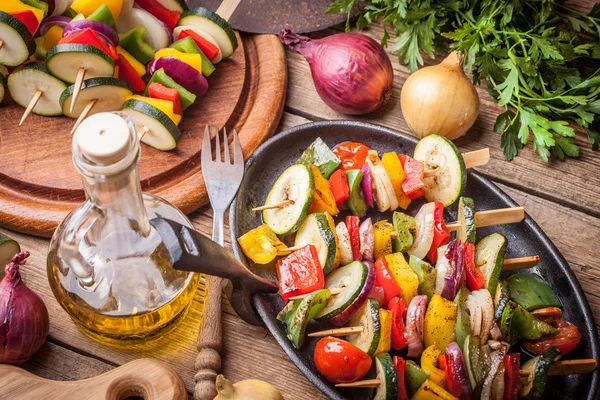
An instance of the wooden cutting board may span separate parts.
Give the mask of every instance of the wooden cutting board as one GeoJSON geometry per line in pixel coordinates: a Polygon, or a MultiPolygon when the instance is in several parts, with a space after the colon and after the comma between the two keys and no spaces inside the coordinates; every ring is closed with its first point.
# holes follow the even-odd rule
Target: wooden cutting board
{"type": "MultiPolygon", "coordinates": [[[[206,124],[229,130],[236,127],[246,159],[266,138],[274,133],[282,113],[287,87],[287,75],[284,50],[277,37],[272,35],[244,35],[238,36],[241,45],[230,58],[218,64],[214,73],[208,78],[209,92],[188,109],[180,125],[183,134],[175,151],[161,152],[143,144],[139,168],[143,191],[161,196],[187,214],[207,203],[207,195],[200,168],[200,152],[202,138],[206,124]]],[[[44,117],[31,115],[20,128],[18,124],[24,109],[9,100],[0,105],[0,225],[13,230],[49,238],[57,226],[71,210],[77,207],[85,199],[81,179],[71,160],[71,130],[75,120],[64,117],[44,117]]]]}

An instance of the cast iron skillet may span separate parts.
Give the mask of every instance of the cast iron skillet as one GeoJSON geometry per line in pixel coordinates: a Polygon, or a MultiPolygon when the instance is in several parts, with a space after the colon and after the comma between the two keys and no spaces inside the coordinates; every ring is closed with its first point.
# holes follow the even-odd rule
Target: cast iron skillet
{"type": "MultiPolygon", "coordinates": [[[[355,121],[331,121],[311,123],[295,127],[270,139],[257,149],[246,165],[246,174],[237,197],[230,210],[231,241],[235,255],[257,274],[267,276],[269,268],[254,266],[245,257],[236,241],[237,237],[262,224],[260,213],[252,213],[250,209],[263,203],[271,186],[282,171],[297,160],[304,149],[319,136],[331,147],[345,141],[359,141],[382,153],[392,151],[399,153],[412,154],[417,141],[414,137],[404,135],[383,127],[355,121]]],[[[581,343],[567,358],[597,358],[599,353],[599,346],[592,313],[581,287],[566,261],[551,241],[533,220],[527,215],[523,223],[477,229],[478,240],[493,232],[499,232],[508,239],[507,257],[518,257],[538,254],[541,258],[539,267],[535,269],[552,287],[562,302],[564,318],[578,326],[583,336],[581,343]]],[[[357,389],[349,390],[337,389],[319,374],[312,359],[316,338],[308,338],[301,350],[296,350],[287,338],[284,324],[275,319],[284,304],[278,294],[254,296],[254,305],[270,331],[289,357],[314,385],[330,398],[335,400],[370,399],[372,389],[357,389]]],[[[553,377],[548,380],[545,399],[596,399],[598,395],[598,383],[600,372],[597,370],[590,374],[553,377]]],[[[474,171],[469,171],[466,195],[474,199],[476,210],[484,210],[517,206],[511,198],[492,183],[474,171]]],[[[454,221],[456,217],[456,206],[451,206],[446,213],[446,221],[454,221]]],[[[384,214],[371,211],[370,217],[376,220],[390,217],[390,213],[384,214]]],[[[414,215],[423,203],[415,201],[409,208],[408,213],[414,215]]],[[[307,332],[319,330],[325,326],[312,322],[307,332]]]]}

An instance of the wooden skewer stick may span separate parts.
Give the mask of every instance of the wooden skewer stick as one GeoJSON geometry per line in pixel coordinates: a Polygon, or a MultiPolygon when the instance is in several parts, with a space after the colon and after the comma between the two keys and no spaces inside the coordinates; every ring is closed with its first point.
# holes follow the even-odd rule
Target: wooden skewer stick
{"type": "Polygon", "coordinates": [[[241,1],[242,0],[224,0],[219,7],[216,12],[218,15],[227,21],[229,21],[229,20],[241,1]]]}
{"type": "Polygon", "coordinates": [[[348,327],[332,329],[316,332],[308,334],[309,337],[315,337],[336,336],[344,336],[354,334],[360,334],[363,330],[363,326],[354,326],[352,327],[348,327]]]}
{"type": "Polygon", "coordinates": [[[32,99],[28,105],[20,121],[19,126],[21,126],[25,120],[30,114],[40,99],[43,94],[43,92],[39,90],[37,90],[32,99]]]}
{"type": "Polygon", "coordinates": [[[287,254],[294,251],[299,250],[305,247],[307,245],[301,245],[297,246],[294,246],[279,250],[278,253],[279,254],[287,254]]]}
{"type": "Polygon", "coordinates": [[[265,205],[253,208],[252,211],[259,211],[271,209],[280,208],[284,207],[288,205],[291,205],[295,204],[294,200],[286,200],[281,202],[269,205],[265,205]]]}
{"type": "Polygon", "coordinates": [[[149,129],[149,128],[144,125],[142,125],[142,128],[138,131],[137,135],[138,137],[138,141],[142,142],[141,141],[145,135],[146,134],[148,133],[149,129]]]}
{"type": "MultiPolygon", "coordinates": [[[[524,207],[514,207],[512,208],[507,208],[485,211],[475,212],[475,227],[484,227],[488,226],[515,223],[521,222],[524,218],[524,207]]],[[[456,221],[445,225],[449,231],[457,231],[460,227],[460,222],[456,221]]]]}
{"type": "MultiPolygon", "coordinates": [[[[548,374],[550,376],[554,376],[576,374],[583,374],[593,372],[596,368],[596,359],[580,359],[578,360],[571,360],[557,361],[551,364],[548,374]]],[[[349,383],[336,384],[335,387],[366,388],[377,388],[381,383],[379,379],[371,379],[349,383]]],[[[528,370],[520,370],[521,375],[526,376],[532,372],[528,370]]]]}
{"type": "MultiPolygon", "coordinates": [[[[331,295],[336,295],[343,292],[345,288],[331,288],[333,289],[329,289],[331,293],[331,295]]],[[[305,298],[309,294],[303,294],[305,295],[301,295],[290,297],[289,300],[297,300],[305,298]]]]}
{"type": "Polygon", "coordinates": [[[72,129],[71,134],[73,134],[81,123],[88,115],[96,103],[98,99],[92,99],[86,106],[80,115],[72,129]]]}
{"type": "MultiPolygon", "coordinates": [[[[467,168],[472,168],[485,165],[490,161],[490,155],[489,148],[485,148],[478,150],[474,151],[465,153],[462,154],[466,169],[467,168]]],[[[431,177],[436,175],[440,172],[438,167],[432,169],[424,171],[424,177],[431,177]]]]}
{"type": "Polygon", "coordinates": [[[81,67],[80,69],[79,67],[77,78],[76,76],[75,86],[70,106],[70,112],[72,113],[80,92],[83,81],[85,76],[86,70],[85,68],[81,67]]]}

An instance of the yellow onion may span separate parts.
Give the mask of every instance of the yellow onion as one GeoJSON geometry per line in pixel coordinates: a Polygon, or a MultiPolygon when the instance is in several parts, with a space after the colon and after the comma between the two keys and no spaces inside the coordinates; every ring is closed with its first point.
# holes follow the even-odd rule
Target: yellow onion
{"type": "Polygon", "coordinates": [[[233,384],[222,375],[218,375],[216,381],[216,386],[218,394],[213,400],[284,400],[282,395],[279,390],[272,385],[266,382],[254,379],[244,380],[233,384]]]}
{"type": "Polygon", "coordinates": [[[464,56],[458,52],[452,52],[442,63],[420,69],[409,77],[404,83],[401,94],[401,108],[404,117],[415,136],[420,138],[433,134],[441,135],[451,140],[456,139],[464,135],[476,120],[479,112],[479,98],[474,86],[463,70],[463,62],[464,56]]]}

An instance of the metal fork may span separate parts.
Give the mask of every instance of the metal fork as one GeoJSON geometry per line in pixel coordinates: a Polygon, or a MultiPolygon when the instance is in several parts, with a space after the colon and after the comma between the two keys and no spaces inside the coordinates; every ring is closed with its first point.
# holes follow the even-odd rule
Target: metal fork
{"type": "MultiPolygon", "coordinates": [[[[202,171],[213,212],[213,223],[212,240],[224,246],[224,216],[239,189],[244,173],[244,161],[241,147],[236,130],[233,128],[233,160],[231,160],[226,129],[223,128],[224,161],[221,161],[221,139],[218,130],[215,138],[216,150],[216,159],[212,160],[210,129],[207,124],[202,144],[201,161],[202,171]]],[[[222,330],[221,322],[222,278],[214,276],[208,276],[206,280],[207,284],[203,318],[200,330],[197,348],[199,353],[196,359],[196,366],[194,400],[211,400],[216,396],[215,379],[221,368],[222,330]]]]}

